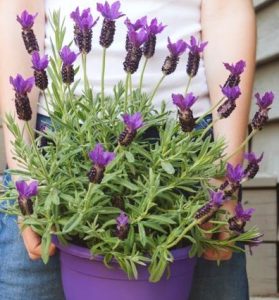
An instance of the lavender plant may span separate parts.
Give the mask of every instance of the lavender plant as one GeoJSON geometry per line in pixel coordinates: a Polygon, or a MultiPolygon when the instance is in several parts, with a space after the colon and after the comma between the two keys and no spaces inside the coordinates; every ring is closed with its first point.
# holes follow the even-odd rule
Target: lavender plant
{"type": "MultiPolygon", "coordinates": [[[[27,50],[31,55],[35,78],[23,79],[21,75],[10,79],[15,91],[15,101],[18,118],[25,121],[25,127],[21,131],[12,115],[6,115],[6,124],[14,136],[14,156],[22,170],[9,170],[14,174],[22,176],[22,180],[10,185],[1,200],[18,199],[14,202],[7,202],[5,212],[22,216],[24,225],[29,226],[42,237],[43,261],[48,262],[48,249],[52,235],[56,235],[61,243],[75,243],[89,248],[93,255],[102,255],[107,266],[114,257],[129,277],[137,277],[137,265],[147,265],[150,273],[150,281],[158,282],[173,259],[172,250],[191,245],[190,256],[200,256],[205,248],[229,248],[235,251],[244,251],[235,244],[242,241],[252,247],[259,244],[261,235],[255,227],[244,229],[244,225],[251,218],[252,210],[243,210],[242,205],[238,204],[234,217],[221,208],[223,203],[235,199],[235,193],[244,181],[255,176],[262,158],[253,153],[246,154],[247,166],[234,166],[228,164],[229,157],[224,156],[225,142],[221,139],[213,140],[208,133],[212,125],[200,130],[194,129],[204,116],[195,120],[191,108],[199,99],[189,91],[191,81],[198,72],[200,57],[207,43],[201,43],[192,37],[189,43],[181,40],[172,43],[169,37],[167,47],[170,52],[163,63],[162,75],[151,94],[141,93],[146,64],[155,52],[157,36],[165,27],[154,18],[148,26],[146,16],[133,23],[126,19],[128,30],[126,41],[127,54],[123,64],[127,75],[125,83],[118,82],[110,95],[104,85],[106,49],[112,45],[116,26],[115,21],[122,16],[119,1],[111,5],[107,3],[97,5],[97,9],[104,18],[99,44],[104,48],[101,93],[94,93],[94,82],[89,82],[86,72],[86,55],[91,51],[94,21],[89,8],[80,12],[79,7],[71,14],[74,24],[73,39],[82,55],[82,68],[78,68],[78,54],[69,48],[69,44],[64,39],[66,29],[58,11],[52,14],[51,22],[55,38],[51,41],[52,55],[40,57],[31,28],[36,17],[25,12],[18,19],[23,26],[25,43],[28,34],[27,50]],[[166,76],[173,76],[180,57],[186,50],[190,53],[185,74],[189,76],[185,94],[180,91],[170,91],[170,100],[178,109],[178,121],[167,111],[163,102],[159,111],[153,107],[152,101],[166,76]],[[32,130],[29,124],[32,114],[28,97],[34,83],[43,91],[52,125],[46,125],[43,131],[32,130]],[[131,75],[137,71],[142,55],[146,57],[139,85],[132,86],[131,75]],[[230,233],[228,239],[220,241],[209,237],[208,232],[214,234],[224,230],[230,233]],[[218,188],[212,186],[210,179],[225,176],[225,182],[218,188]],[[23,138],[25,129],[29,132],[32,143],[27,145],[23,138]],[[84,92],[78,95],[75,88],[83,82],[77,78],[83,78],[84,92]],[[211,222],[211,230],[205,230],[201,225],[205,222],[211,222]],[[152,138],[147,136],[150,130],[156,133],[152,138]],[[24,181],[31,179],[33,183],[29,185],[24,181]]],[[[231,72],[226,83],[221,87],[224,97],[208,113],[217,108],[220,119],[229,117],[237,104],[236,100],[240,95],[239,81],[246,62],[240,61],[235,64],[225,64],[226,68],[231,72]]],[[[259,110],[253,120],[253,131],[236,152],[240,150],[268,119],[268,110],[275,96],[270,92],[262,96],[256,95],[259,110]]]]}

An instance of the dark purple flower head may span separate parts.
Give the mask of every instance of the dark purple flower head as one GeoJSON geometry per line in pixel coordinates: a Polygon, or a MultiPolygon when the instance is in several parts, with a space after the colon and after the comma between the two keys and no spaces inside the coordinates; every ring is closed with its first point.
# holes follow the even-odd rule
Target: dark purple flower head
{"type": "Polygon", "coordinates": [[[120,12],[119,13],[120,5],[120,1],[117,1],[110,5],[106,0],[105,4],[97,3],[97,10],[101,13],[104,18],[111,20],[115,20],[125,15],[120,12]]]}
{"type": "Polygon", "coordinates": [[[129,223],[129,218],[122,210],[120,214],[116,219],[117,225],[117,229],[120,230],[123,228],[127,227],[127,226],[129,223]]]}
{"type": "Polygon", "coordinates": [[[232,164],[228,163],[227,166],[227,170],[226,175],[228,179],[231,183],[238,183],[244,178],[245,174],[243,168],[241,164],[237,164],[234,168],[232,164]]]}
{"type": "Polygon", "coordinates": [[[162,32],[166,26],[166,25],[161,24],[163,23],[158,23],[158,21],[155,17],[153,20],[152,18],[150,25],[146,25],[146,31],[147,31],[149,35],[157,35],[157,34],[162,32]]]}
{"type": "Polygon", "coordinates": [[[223,86],[225,87],[220,86],[222,90],[222,92],[227,98],[228,99],[232,101],[236,100],[241,94],[241,92],[239,86],[229,87],[231,86],[223,86]]]}
{"type": "Polygon", "coordinates": [[[23,200],[24,199],[29,199],[32,197],[37,195],[38,193],[38,182],[36,181],[31,182],[29,185],[24,181],[16,181],[15,186],[16,184],[16,188],[19,194],[19,198],[23,200]]]}
{"type": "Polygon", "coordinates": [[[64,46],[60,52],[60,56],[62,60],[64,65],[72,65],[76,59],[78,55],[75,52],[71,51],[69,47],[68,46],[64,46]]]}
{"type": "Polygon", "coordinates": [[[39,52],[38,51],[34,51],[32,55],[32,64],[33,69],[38,70],[36,71],[41,71],[47,68],[49,62],[48,57],[49,56],[45,55],[40,58],[39,52]]]}
{"type": "Polygon", "coordinates": [[[147,16],[145,16],[139,19],[135,21],[137,22],[132,23],[128,18],[124,21],[124,24],[127,26],[128,30],[131,28],[135,31],[139,30],[140,29],[145,27],[147,23],[147,16]]]}
{"type": "Polygon", "coordinates": [[[260,107],[259,108],[263,110],[268,109],[268,107],[272,104],[274,99],[274,95],[273,92],[267,92],[261,97],[259,93],[256,93],[255,96],[257,100],[256,104],[260,107]]]}
{"type": "Polygon", "coordinates": [[[182,55],[185,51],[187,47],[186,42],[185,42],[181,39],[176,42],[177,43],[172,43],[169,37],[168,38],[168,44],[167,46],[170,52],[173,56],[178,56],[182,55]]]}
{"type": "Polygon", "coordinates": [[[257,158],[255,154],[256,153],[251,152],[249,153],[245,153],[244,157],[246,158],[244,159],[247,159],[249,163],[258,164],[260,161],[261,163],[261,161],[263,157],[263,153],[257,158]]]}
{"type": "Polygon", "coordinates": [[[246,66],[246,62],[242,60],[239,61],[235,64],[224,63],[225,68],[230,71],[232,75],[234,75],[238,76],[243,73],[244,70],[246,66]]]}
{"type": "Polygon", "coordinates": [[[185,97],[181,94],[172,94],[173,104],[175,104],[181,111],[185,111],[191,108],[191,106],[195,103],[198,98],[193,95],[193,93],[187,93],[185,97]]]}
{"type": "Polygon", "coordinates": [[[79,7],[77,7],[76,10],[71,13],[70,16],[74,21],[75,23],[81,30],[90,29],[94,26],[95,26],[99,18],[98,18],[94,21],[93,17],[91,13],[90,8],[86,9],[85,9],[80,13],[79,7]]]}
{"type": "Polygon", "coordinates": [[[21,14],[20,18],[17,14],[17,20],[21,25],[24,30],[26,30],[31,29],[34,24],[34,21],[38,14],[37,12],[35,15],[33,15],[29,14],[25,9],[21,14]]]}
{"type": "Polygon", "coordinates": [[[148,35],[144,29],[139,30],[141,31],[136,31],[132,28],[129,28],[128,33],[129,41],[137,48],[139,48],[143,43],[147,41],[148,37],[148,35]]]}
{"type": "Polygon", "coordinates": [[[101,168],[105,168],[115,157],[115,153],[114,152],[110,152],[104,151],[102,144],[97,144],[93,150],[89,152],[89,157],[94,163],[96,165],[101,168]]]}
{"type": "Polygon", "coordinates": [[[255,210],[254,208],[251,208],[244,210],[241,203],[238,203],[235,209],[235,217],[239,218],[237,219],[244,221],[242,222],[246,222],[250,220],[255,210]]]}
{"type": "Polygon", "coordinates": [[[196,40],[194,36],[191,36],[189,44],[187,42],[186,44],[189,49],[191,53],[195,54],[199,54],[199,53],[203,52],[204,49],[208,43],[209,42],[200,42],[196,40]]]}
{"type": "Polygon", "coordinates": [[[136,112],[135,114],[131,115],[127,114],[123,114],[122,116],[125,124],[130,131],[136,130],[143,126],[143,120],[142,116],[140,112],[136,112]]]}
{"type": "Polygon", "coordinates": [[[13,86],[16,93],[21,94],[25,94],[30,92],[31,91],[35,81],[34,77],[31,77],[25,80],[23,78],[20,74],[16,74],[18,75],[14,78],[10,76],[10,82],[13,86]]]}
{"type": "Polygon", "coordinates": [[[260,245],[263,241],[261,238],[262,238],[264,234],[259,233],[258,235],[247,242],[245,244],[249,246],[250,254],[251,255],[253,255],[252,248],[252,247],[256,247],[260,245]]]}
{"type": "Polygon", "coordinates": [[[210,203],[214,206],[220,207],[223,203],[224,199],[224,193],[219,191],[220,192],[210,191],[210,203]]]}

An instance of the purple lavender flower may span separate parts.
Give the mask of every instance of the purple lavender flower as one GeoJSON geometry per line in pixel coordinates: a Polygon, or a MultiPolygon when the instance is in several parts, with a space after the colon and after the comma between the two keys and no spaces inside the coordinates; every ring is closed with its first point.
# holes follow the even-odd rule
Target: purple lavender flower
{"type": "Polygon", "coordinates": [[[37,17],[38,13],[34,14],[35,15],[29,14],[25,9],[21,14],[19,17],[17,14],[17,20],[21,25],[23,30],[28,30],[32,28],[34,24],[35,18],[37,17]]]}
{"type": "Polygon", "coordinates": [[[246,210],[244,210],[241,204],[242,203],[238,203],[235,209],[235,216],[233,217],[228,220],[229,225],[229,229],[238,233],[243,233],[246,222],[250,220],[252,215],[253,214],[255,210],[254,208],[250,208],[246,210]]]}
{"type": "Polygon", "coordinates": [[[45,90],[48,86],[48,79],[47,74],[45,70],[48,66],[49,61],[47,55],[42,56],[42,58],[40,58],[39,52],[35,51],[34,51],[32,55],[32,67],[34,70],[35,85],[41,90],[45,90]]]}
{"type": "Polygon", "coordinates": [[[20,208],[23,215],[31,215],[33,212],[33,204],[31,199],[32,197],[37,195],[38,193],[38,182],[36,181],[31,182],[29,185],[24,181],[17,181],[15,184],[17,190],[19,194],[18,199],[18,203],[20,208]]]}
{"type": "Polygon", "coordinates": [[[185,43],[182,39],[181,39],[174,43],[173,44],[168,36],[168,43],[167,47],[169,50],[172,56],[176,56],[177,57],[182,55],[185,51],[187,47],[186,41],[185,43]]]}
{"type": "Polygon", "coordinates": [[[198,42],[193,35],[192,37],[191,35],[190,42],[188,43],[186,43],[186,45],[190,51],[189,53],[186,71],[187,71],[187,73],[190,77],[194,77],[197,73],[199,68],[200,58],[201,53],[205,50],[204,49],[208,43],[209,42],[198,42]]]}
{"type": "Polygon", "coordinates": [[[38,14],[33,15],[29,14],[25,9],[21,14],[19,17],[17,14],[17,21],[21,24],[22,28],[22,37],[27,51],[30,55],[33,51],[39,51],[39,46],[35,35],[32,28],[34,24],[35,18],[36,18],[38,14]]]}
{"type": "Polygon", "coordinates": [[[140,29],[145,27],[147,24],[147,16],[145,16],[141,18],[136,20],[133,24],[130,20],[130,19],[127,18],[124,22],[124,23],[127,27],[129,31],[130,28],[136,31],[140,29]]]}
{"type": "Polygon", "coordinates": [[[70,83],[74,82],[74,71],[73,64],[77,57],[77,55],[75,52],[71,51],[69,47],[68,46],[64,46],[60,52],[60,56],[62,60],[63,64],[61,74],[62,72],[62,81],[67,84],[72,84],[70,83]]]}
{"type": "Polygon", "coordinates": [[[179,117],[179,121],[182,129],[185,132],[191,132],[195,126],[195,122],[191,108],[192,105],[196,102],[198,98],[193,95],[193,93],[187,93],[185,97],[181,94],[172,94],[173,103],[179,108],[178,113],[179,117]]]}
{"type": "Polygon", "coordinates": [[[273,92],[267,92],[261,97],[259,93],[256,93],[255,96],[257,100],[256,104],[259,106],[259,111],[257,111],[252,121],[252,128],[254,129],[261,130],[263,126],[268,120],[268,112],[270,109],[269,105],[270,106],[273,102],[274,98],[274,96],[273,92]]]}
{"type": "Polygon", "coordinates": [[[124,13],[119,12],[120,6],[120,1],[118,1],[114,2],[110,7],[110,4],[106,1],[105,0],[105,4],[97,3],[97,11],[99,11],[102,15],[105,18],[109,20],[115,20],[125,15],[124,13]]]}
{"type": "Polygon", "coordinates": [[[244,171],[245,175],[250,179],[254,178],[258,172],[259,168],[259,164],[261,161],[263,157],[263,153],[257,158],[255,154],[256,153],[251,152],[249,153],[245,153],[244,157],[248,160],[248,164],[244,171]]]}
{"type": "Polygon", "coordinates": [[[13,86],[16,93],[24,95],[31,92],[32,89],[34,84],[34,77],[31,77],[25,80],[24,79],[20,74],[17,74],[17,75],[14,79],[11,75],[10,78],[10,82],[13,86]]]}
{"type": "Polygon", "coordinates": [[[86,9],[84,9],[81,14],[78,6],[75,11],[72,12],[70,16],[74,20],[75,24],[74,29],[74,40],[80,51],[86,54],[90,52],[91,51],[92,43],[92,30],[93,26],[95,26],[99,18],[98,18],[94,21],[93,17],[90,11],[90,8],[86,9]]]}
{"type": "Polygon", "coordinates": [[[108,2],[106,0],[105,4],[97,3],[97,10],[101,13],[104,18],[100,37],[99,42],[102,47],[107,48],[112,44],[114,38],[115,30],[115,20],[125,15],[120,12],[119,13],[120,6],[120,2],[118,1],[115,2],[110,6],[108,2]]]}
{"type": "Polygon", "coordinates": [[[236,107],[235,101],[241,94],[240,88],[237,86],[230,87],[229,85],[227,86],[221,87],[222,92],[223,94],[227,99],[224,103],[219,106],[217,110],[220,117],[221,118],[225,118],[229,117],[236,107]]]}
{"type": "Polygon", "coordinates": [[[245,176],[243,168],[241,164],[237,164],[234,168],[232,164],[228,163],[227,164],[227,171],[226,176],[230,183],[235,184],[239,184],[241,181],[245,176]]]}
{"type": "Polygon", "coordinates": [[[140,112],[136,112],[136,113],[132,115],[126,114],[123,115],[123,120],[126,126],[124,131],[120,134],[118,141],[119,141],[120,145],[125,146],[129,146],[135,137],[139,128],[143,126],[143,120],[142,116],[140,112]]]}
{"type": "Polygon", "coordinates": [[[172,43],[169,37],[168,38],[168,43],[167,47],[169,50],[170,51],[170,55],[167,56],[162,67],[162,72],[166,75],[168,75],[172,73],[176,70],[177,65],[179,61],[179,57],[184,53],[187,47],[185,42],[182,40],[181,39],[176,42],[177,43],[172,43]]]}
{"type": "Polygon", "coordinates": [[[32,88],[34,84],[34,77],[31,77],[25,80],[23,78],[19,73],[15,78],[11,77],[10,78],[10,82],[14,89],[15,93],[15,99],[16,111],[19,119],[22,120],[26,121],[30,121],[32,117],[32,111],[27,93],[31,92],[32,88]]]}
{"type": "Polygon", "coordinates": [[[128,30],[126,37],[125,47],[126,51],[129,51],[133,45],[130,43],[129,38],[128,32],[131,30],[137,31],[142,28],[146,28],[145,27],[147,23],[147,17],[145,16],[137,20],[133,23],[127,18],[124,22],[125,25],[127,26],[128,30]]]}
{"type": "Polygon", "coordinates": [[[211,218],[212,218],[222,205],[224,201],[224,195],[222,191],[217,192],[213,191],[210,191],[210,201],[200,208],[197,212],[195,216],[196,219],[199,220],[199,224],[202,224],[206,222],[211,218]]]}
{"type": "Polygon", "coordinates": [[[97,144],[93,150],[89,152],[89,158],[93,161],[94,165],[91,169],[88,174],[87,173],[90,182],[95,183],[100,183],[102,180],[104,176],[104,172],[106,167],[111,161],[115,159],[115,154],[114,152],[110,152],[104,151],[102,144],[97,144]]]}
{"type": "Polygon", "coordinates": [[[154,55],[155,51],[156,43],[156,35],[162,32],[166,26],[161,23],[158,23],[158,21],[155,17],[148,26],[146,23],[145,28],[146,30],[148,35],[148,39],[147,40],[144,44],[143,49],[143,53],[146,58],[150,58],[154,55]]]}
{"type": "Polygon", "coordinates": [[[117,224],[117,228],[116,235],[119,239],[123,240],[127,238],[129,225],[129,218],[122,210],[120,214],[116,219],[117,224]]]}
{"type": "Polygon", "coordinates": [[[240,82],[240,75],[243,73],[246,66],[246,62],[242,60],[241,60],[234,64],[224,63],[225,68],[230,71],[230,74],[224,86],[229,86],[231,87],[238,86],[240,82]]]}
{"type": "Polygon", "coordinates": [[[142,49],[139,47],[147,40],[148,36],[145,30],[141,29],[140,31],[135,31],[131,26],[128,31],[128,35],[129,43],[128,51],[126,55],[124,63],[123,62],[124,69],[127,73],[131,73],[132,74],[136,72],[138,68],[140,60],[142,56],[142,49]]]}

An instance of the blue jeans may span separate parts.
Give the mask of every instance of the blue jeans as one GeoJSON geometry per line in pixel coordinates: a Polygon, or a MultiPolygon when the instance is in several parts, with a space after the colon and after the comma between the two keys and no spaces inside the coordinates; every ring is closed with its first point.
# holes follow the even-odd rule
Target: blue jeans
{"type": "MultiPolygon", "coordinates": [[[[203,258],[198,258],[195,270],[190,298],[189,300],[249,300],[249,295],[248,282],[246,268],[246,258],[245,253],[234,253],[231,260],[221,262],[219,267],[216,262],[206,260],[203,258]]],[[[205,128],[212,120],[211,116],[207,116],[195,127],[198,129],[205,128]]],[[[241,198],[241,194],[240,192],[239,198],[241,198]]]]}
{"type": "MultiPolygon", "coordinates": [[[[63,300],[64,298],[60,273],[59,258],[58,254],[50,258],[49,264],[45,265],[41,260],[33,261],[30,259],[25,248],[17,224],[16,216],[10,216],[0,213],[0,299],[7,300],[63,300]]],[[[11,179],[7,172],[4,176],[4,184],[8,184],[11,179]]],[[[37,127],[39,130],[42,126],[43,118],[38,117],[37,127]]],[[[4,208],[4,204],[2,203],[0,208],[4,208]]]]}

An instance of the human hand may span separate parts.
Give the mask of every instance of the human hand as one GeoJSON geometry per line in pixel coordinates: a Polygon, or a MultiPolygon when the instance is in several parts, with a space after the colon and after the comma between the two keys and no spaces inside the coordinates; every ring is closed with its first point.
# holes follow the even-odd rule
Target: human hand
{"type": "MultiPolygon", "coordinates": [[[[21,230],[23,240],[24,244],[29,256],[31,260],[36,260],[40,259],[42,254],[41,243],[41,237],[35,232],[34,232],[30,226],[24,227],[23,226],[21,221],[19,219],[19,226],[21,230]]],[[[49,255],[52,256],[55,254],[55,245],[51,242],[49,249],[49,255]]]]}

